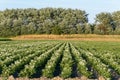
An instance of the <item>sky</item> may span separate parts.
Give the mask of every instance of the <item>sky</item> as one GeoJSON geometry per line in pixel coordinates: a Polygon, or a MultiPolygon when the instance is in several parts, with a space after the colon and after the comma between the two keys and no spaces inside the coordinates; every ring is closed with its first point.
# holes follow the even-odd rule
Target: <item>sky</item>
{"type": "Polygon", "coordinates": [[[85,10],[87,14],[88,12],[89,16],[88,14],[89,22],[90,23],[94,23],[95,15],[101,12],[112,12],[120,10],[120,0],[0,0],[0,10],[10,9],[15,8],[13,9],[20,8],[37,8],[37,9],[49,7],[57,8],[61,7],[59,8],[69,8],[76,9],[85,10]]]}

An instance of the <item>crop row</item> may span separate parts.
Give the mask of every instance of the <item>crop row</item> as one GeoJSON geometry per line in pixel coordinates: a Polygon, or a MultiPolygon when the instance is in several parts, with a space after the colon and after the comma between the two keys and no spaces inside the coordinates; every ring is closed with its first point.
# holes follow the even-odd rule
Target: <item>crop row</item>
{"type": "Polygon", "coordinates": [[[85,76],[89,78],[96,78],[100,76],[102,76],[106,78],[111,78],[115,76],[111,75],[114,73],[110,72],[113,70],[117,75],[120,75],[120,71],[119,56],[117,57],[118,54],[113,55],[114,51],[113,53],[109,51],[109,53],[103,53],[106,51],[102,51],[102,49],[99,50],[93,46],[90,49],[90,46],[83,42],[79,43],[71,42],[61,42],[57,41],[49,42],[40,41],[42,42],[37,41],[39,42],[31,42],[33,43],[27,42],[21,42],[21,46],[19,43],[9,43],[7,46],[7,43],[2,43],[2,45],[0,47],[0,76],[5,77],[12,75],[15,77],[29,77],[31,78],[38,77],[42,76],[51,78],[57,76],[64,77],[62,78],[67,78],[72,77],[74,71],[74,74],[78,74],[75,77],[85,76]],[[2,47],[3,46],[6,48],[2,49],[2,47]],[[76,67],[73,66],[77,65],[76,66],[76,67]],[[17,45],[18,47],[15,46],[17,45]]]}

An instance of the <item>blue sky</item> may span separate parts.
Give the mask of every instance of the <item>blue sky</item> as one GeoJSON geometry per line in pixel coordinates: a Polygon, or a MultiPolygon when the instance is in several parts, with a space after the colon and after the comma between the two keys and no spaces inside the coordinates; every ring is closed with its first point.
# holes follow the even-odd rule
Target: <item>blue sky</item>
{"type": "Polygon", "coordinates": [[[0,10],[5,10],[7,7],[8,9],[15,8],[36,8],[40,9],[38,8],[52,7],[59,8],[57,7],[65,8],[69,8],[85,10],[89,15],[88,18],[89,16],[89,22],[92,23],[94,22],[95,15],[101,12],[113,12],[119,10],[120,10],[120,0],[0,0],[0,10]]]}

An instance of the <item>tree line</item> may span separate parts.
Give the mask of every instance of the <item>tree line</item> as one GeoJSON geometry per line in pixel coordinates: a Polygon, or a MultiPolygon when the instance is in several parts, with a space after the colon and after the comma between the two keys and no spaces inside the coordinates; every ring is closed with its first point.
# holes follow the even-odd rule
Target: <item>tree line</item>
{"type": "Polygon", "coordinates": [[[95,19],[95,23],[91,24],[89,22],[88,17],[88,13],[85,12],[85,11],[77,9],[73,9],[67,8],[69,9],[57,8],[44,8],[40,9],[29,8],[25,9],[7,9],[3,11],[0,11],[0,36],[5,37],[9,36],[13,36],[29,34],[120,34],[120,11],[113,12],[113,13],[104,12],[97,14],[95,19]]]}

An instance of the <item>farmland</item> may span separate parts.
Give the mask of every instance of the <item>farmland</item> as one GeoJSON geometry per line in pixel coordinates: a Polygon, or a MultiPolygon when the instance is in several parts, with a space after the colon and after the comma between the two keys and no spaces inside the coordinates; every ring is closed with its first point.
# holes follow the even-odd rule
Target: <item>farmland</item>
{"type": "Polygon", "coordinates": [[[12,75],[16,78],[23,77],[33,78],[37,78],[44,77],[51,78],[59,76],[62,78],[72,78],[84,76],[90,79],[95,79],[99,77],[99,76],[103,76],[106,79],[118,79],[120,76],[120,43],[118,42],[108,42],[98,41],[100,42],[94,41],[75,41],[61,40],[63,41],[57,40],[27,40],[25,41],[0,41],[0,77],[8,77],[12,75]]]}

